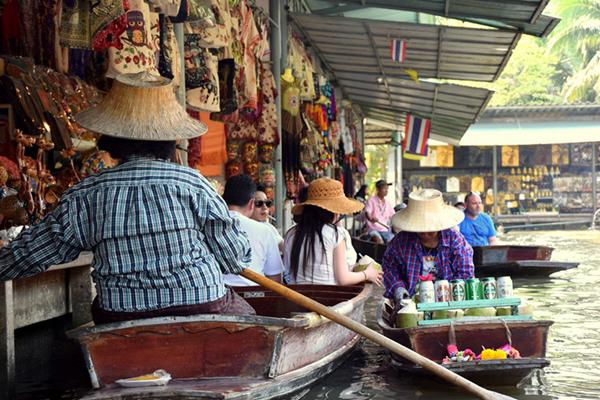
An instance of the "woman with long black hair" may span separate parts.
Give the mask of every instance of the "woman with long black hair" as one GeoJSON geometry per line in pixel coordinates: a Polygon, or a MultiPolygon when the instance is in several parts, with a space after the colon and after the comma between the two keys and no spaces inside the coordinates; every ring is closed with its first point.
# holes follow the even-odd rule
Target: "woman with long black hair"
{"type": "Polygon", "coordinates": [[[346,248],[342,228],[335,225],[339,214],[350,214],[360,211],[364,206],[360,202],[345,197],[341,182],[327,178],[321,178],[312,182],[308,189],[308,199],[304,202],[295,206],[292,211],[297,217],[297,224],[286,233],[284,245],[284,267],[290,284],[324,284],[351,285],[366,281],[381,285],[382,279],[382,273],[371,266],[360,272],[352,272],[346,258],[346,248]]]}

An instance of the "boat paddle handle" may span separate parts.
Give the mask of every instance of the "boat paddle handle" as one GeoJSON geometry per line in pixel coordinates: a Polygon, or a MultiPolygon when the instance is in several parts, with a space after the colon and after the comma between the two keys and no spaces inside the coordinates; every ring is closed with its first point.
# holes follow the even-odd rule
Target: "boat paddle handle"
{"type": "Polygon", "coordinates": [[[508,400],[513,398],[484,388],[451,371],[435,362],[390,339],[360,323],[329,308],[289,288],[259,274],[249,269],[243,269],[241,275],[263,287],[270,290],[307,309],[323,316],[349,329],[416,364],[445,380],[484,400],[508,400]]]}

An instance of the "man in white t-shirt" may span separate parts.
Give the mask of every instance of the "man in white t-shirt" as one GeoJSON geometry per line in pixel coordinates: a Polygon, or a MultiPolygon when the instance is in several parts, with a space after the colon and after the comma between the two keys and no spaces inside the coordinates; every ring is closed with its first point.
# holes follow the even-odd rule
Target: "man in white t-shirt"
{"type": "MultiPolygon", "coordinates": [[[[225,186],[223,197],[228,206],[231,215],[239,220],[241,229],[246,233],[251,246],[251,259],[250,268],[254,271],[263,275],[281,284],[281,276],[283,269],[283,263],[279,252],[278,243],[268,226],[250,218],[254,209],[256,185],[248,175],[237,175],[228,179],[225,186]]],[[[226,285],[233,286],[251,286],[256,284],[238,275],[228,274],[223,277],[226,285]]]]}
{"type": "Polygon", "coordinates": [[[257,190],[254,196],[254,209],[252,214],[250,218],[264,224],[268,227],[278,243],[280,252],[283,252],[283,244],[284,240],[283,238],[275,226],[274,226],[268,221],[271,217],[270,213],[273,202],[269,200],[264,190],[264,186],[260,185],[257,186],[257,190]]]}

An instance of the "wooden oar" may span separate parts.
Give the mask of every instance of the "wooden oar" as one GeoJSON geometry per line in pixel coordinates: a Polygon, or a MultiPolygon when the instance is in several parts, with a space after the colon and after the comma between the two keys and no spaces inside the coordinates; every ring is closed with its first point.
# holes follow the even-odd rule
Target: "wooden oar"
{"type": "Polygon", "coordinates": [[[323,316],[343,326],[380,345],[410,361],[421,366],[436,375],[478,397],[485,400],[508,400],[513,398],[481,387],[431,360],[407,348],[358,322],[335,311],[293,290],[259,274],[249,269],[245,269],[241,275],[263,287],[279,294],[291,301],[323,316]]]}

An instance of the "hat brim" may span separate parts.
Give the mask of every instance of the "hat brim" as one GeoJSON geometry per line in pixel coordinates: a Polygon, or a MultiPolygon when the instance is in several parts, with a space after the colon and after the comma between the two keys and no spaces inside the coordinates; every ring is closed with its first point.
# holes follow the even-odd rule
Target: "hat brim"
{"type": "Polygon", "coordinates": [[[465,217],[464,212],[459,210],[452,206],[444,205],[439,212],[433,212],[425,214],[418,214],[411,210],[410,206],[396,213],[392,219],[392,226],[397,230],[409,232],[436,232],[451,228],[462,222],[465,217]]]}
{"type": "Polygon", "coordinates": [[[362,202],[344,197],[342,198],[320,199],[312,199],[300,204],[295,205],[292,209],[292,214],[299,215],[303,213],[304,207],[306,205],[311,205],[319,207],[336,214],[353,214],[359,212],[364,208],[364,204],[362,202]]]}

